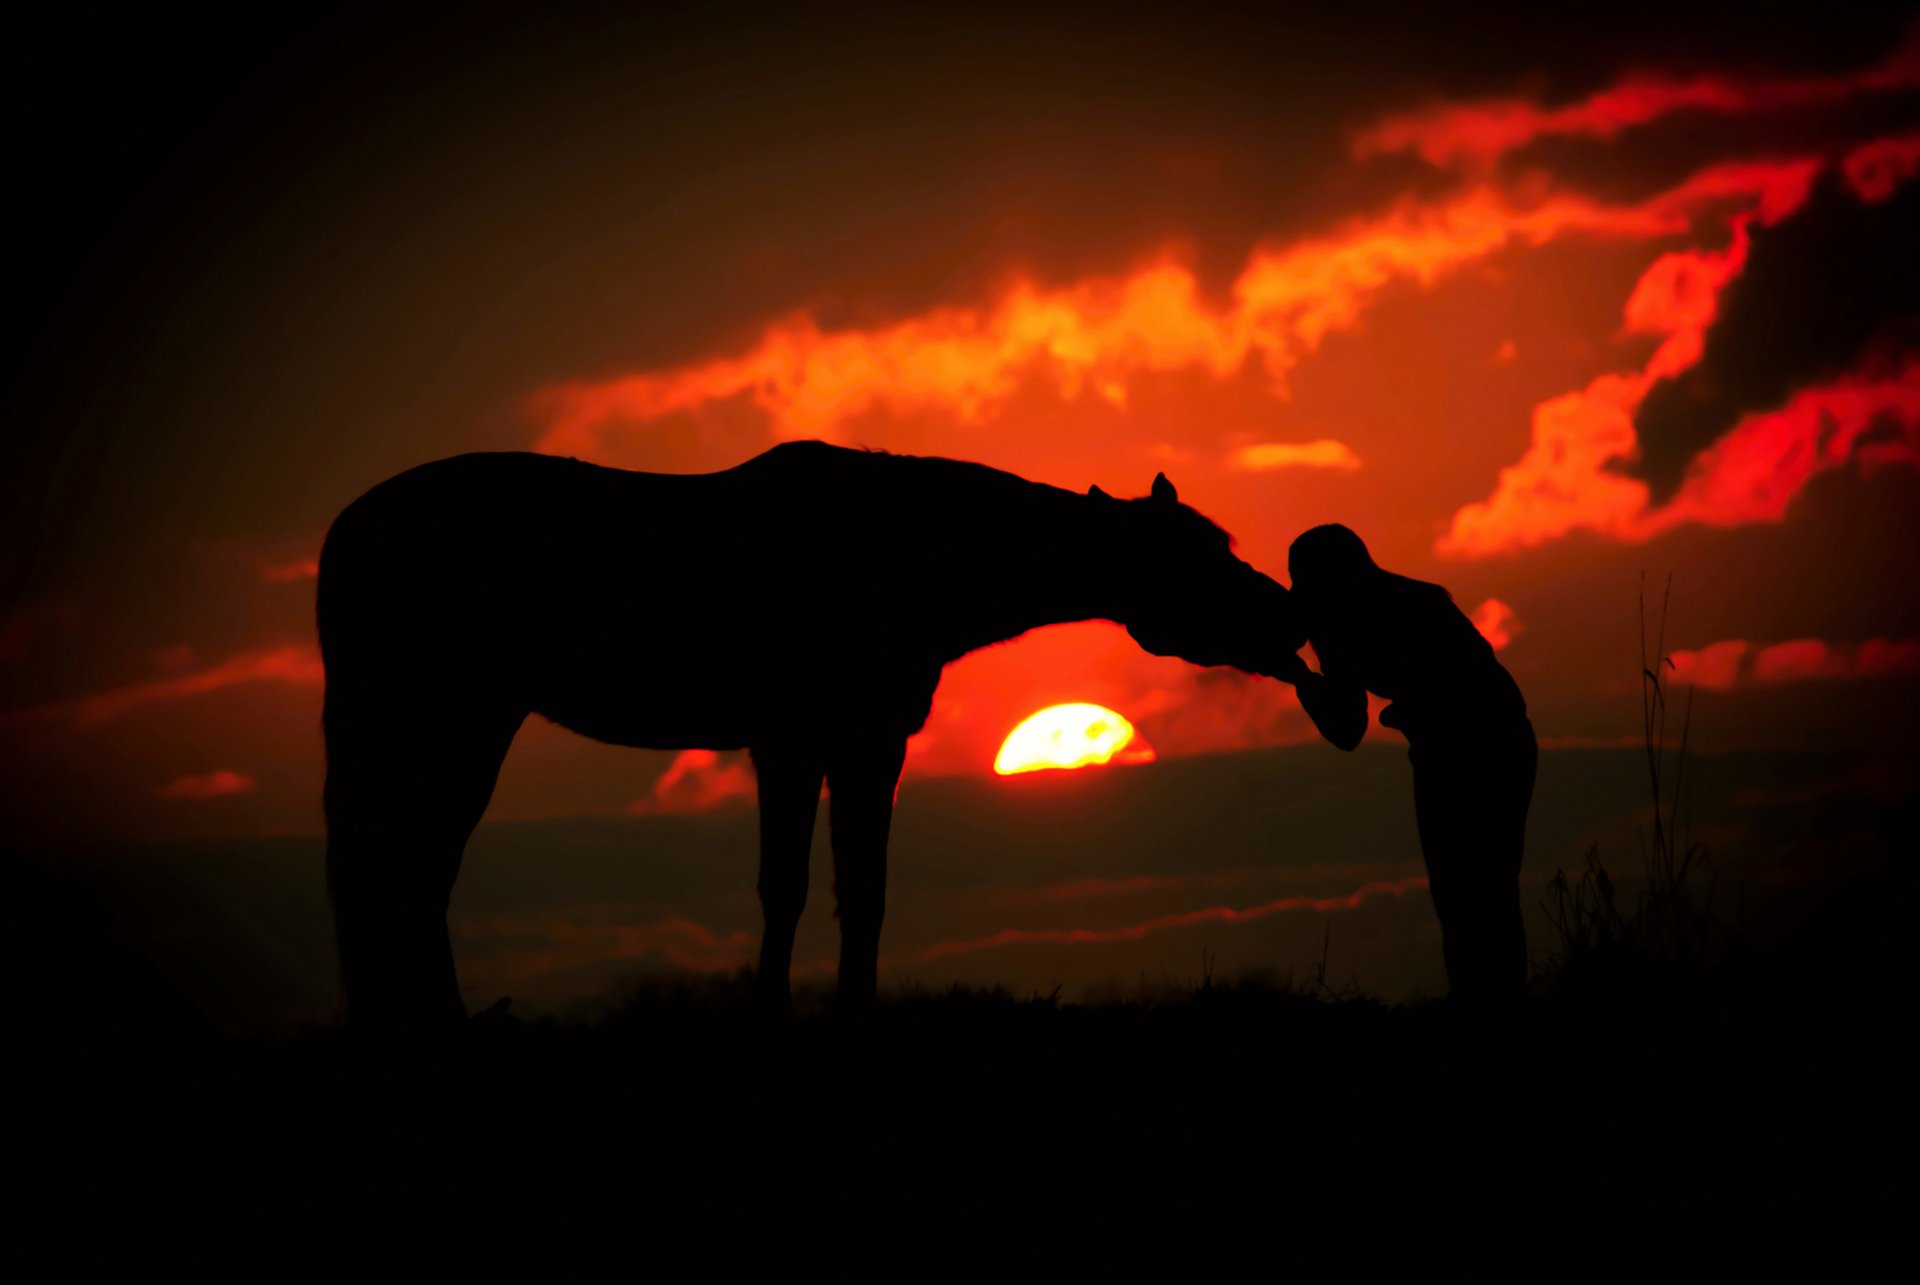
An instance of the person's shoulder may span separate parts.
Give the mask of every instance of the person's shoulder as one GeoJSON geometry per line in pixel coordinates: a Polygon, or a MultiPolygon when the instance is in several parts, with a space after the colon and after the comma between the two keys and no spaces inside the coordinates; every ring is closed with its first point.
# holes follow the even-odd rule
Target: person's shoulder
{"type": "Polygon", "coordinates": [[[1459,611],[1450,592],[1444,586],[1400,575],[1394,573],[1393,580],[1395,594],[1405,610],[1409,608],[1417,609],[1423,615],[1443,615],[1459,611]]]}

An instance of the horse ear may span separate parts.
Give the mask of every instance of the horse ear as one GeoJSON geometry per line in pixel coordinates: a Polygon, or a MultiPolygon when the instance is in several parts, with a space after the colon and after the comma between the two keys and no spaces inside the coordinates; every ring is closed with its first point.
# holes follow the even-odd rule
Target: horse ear
{"type": "Polygon", "coordinates": [[[1151,498],[1161,503],[1170,504],[1179,502],[1175,487],[1163,472],[1156,475],[1151,490],[1151,498]]]}
{"type": "Polygon", "coordinates": [[[1110,500],[1112,497],[1096,484],[1090,487],[1088,494],[1091,498],[1103,500],[1110,500]]]}

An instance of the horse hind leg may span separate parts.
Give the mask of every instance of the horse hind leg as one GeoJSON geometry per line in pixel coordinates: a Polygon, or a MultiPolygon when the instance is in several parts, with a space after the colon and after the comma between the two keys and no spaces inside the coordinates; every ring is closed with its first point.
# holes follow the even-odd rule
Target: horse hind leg
{"type": "Polygon", "coordinates": [[[758,890],[763,910],[764,926],[756,982],[757,999],[772,1012],[780,1015],[791,1011],[790,968],[795,935],[808,893],[810,848],[825,769],[818,754],[791,747],[756,747],[753,752],[758,784],[760,843],[758,890]]]}
{"type": "Polygon", "coordinates": [[[464,1017],[445,916],[465,844],[485,810],[502,762],[523,715],[482,716],[412,701],[353,702],[329,690],[325,717],[328,761],[325,801],[328,825],[327,868],[348,1024],[354,1030],[399,1033],[456,1025],[464,1017]]]}
{"type": "Polygon", "coordinates": [[[830,821],[835,867],[835,890],[841,937],[837,1001],[843,1010],[858,1012],[871,1009],[876,1001],[878,950],[885,905],[887,850],[895,793],[905,758],[905,738],[868,742],[834,754],[828,765],[828,784],[831,792],[830,821]]]}

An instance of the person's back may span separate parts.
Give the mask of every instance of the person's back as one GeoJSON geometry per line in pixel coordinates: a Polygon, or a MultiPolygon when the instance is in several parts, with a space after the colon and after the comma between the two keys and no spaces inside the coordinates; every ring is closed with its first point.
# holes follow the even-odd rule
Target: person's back
{"type": "Polygon", "coordinates": [[[1324,673],[1349,677],[1361,687],[1391,702],[1380,718],[1381,725],[1401,731],[1412,742],[1436,742],[1497,736],[1516,731],[1527,715],[1523,694],[1481,633],[1443,587],[1381,571],[1371,593],[1349,601],[1348,610],[1310,622],[1309,637],[1324,673]]]}

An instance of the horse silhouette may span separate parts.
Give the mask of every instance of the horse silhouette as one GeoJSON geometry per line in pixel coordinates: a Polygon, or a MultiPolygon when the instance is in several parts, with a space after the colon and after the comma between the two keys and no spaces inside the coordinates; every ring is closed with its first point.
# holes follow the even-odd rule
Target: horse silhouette
{"type": "Polygon", "coordinates": [[[1227,533],[1181,502],[1163,474],[1139,501],[1058,489],[977,464],[793,442],[709,475],[652,475],[528,453],[474,453],[423,465],[375,486],[335,519],[320,558],[317,615],[325,671],[327,870],[350,1025],[404,1027],[463,1017],[445,917],[464,846],[486,808],[508,746],[530,712],[602,742],[655,749],[749,749],[757,772],[760,821],[759,893],[765,918],[757,982],[769,1003],[785,1004],[794,934],[808,891],[808,856],[823,779],[831,791],[830,821],[840,933],[838,1000],[859,1008],[874,999],[892,805],[909,737],[922,728],[946,663],[1044,624],[1094,619],[1119,621],[1148,652],[1256,670],[1281,641],[1302,639],[1283,588],[1235,556],[1227,533]]]}

